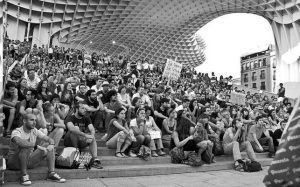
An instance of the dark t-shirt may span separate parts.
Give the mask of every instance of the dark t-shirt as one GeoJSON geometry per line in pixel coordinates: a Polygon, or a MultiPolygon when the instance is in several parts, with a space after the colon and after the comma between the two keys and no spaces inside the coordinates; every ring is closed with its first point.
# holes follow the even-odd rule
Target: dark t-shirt
{"type": "Polygon", "coordinates": [[[90,87],[90,88],[94,85],[97,83],[95,82],[97,81],[93,80],[86,79],[86,85],[90,87]]]}
{"type": "MultiPolygon", "coordinates": [[[[161,130],[162,128],[162,126],[164,118],[156,117],[156,120],[155,121],[157,125],[161,130]]],[[[161,107],[159,107],[156,111],[159,113],[163,114],[164,116],[168,117],[167,110],[168,109],[162,110],[161,107]]]]}
{"type": "Polygon", "coordinates": [[[81,93],[77,93],[75,97],[77,96],[85,100],[87,99],[85,95],[81,93]]]}
{"type": "MultiPolygon", "coordinates": [[[[107,134],[107,138],[108,136],[107,141],[109,140],[119,132],[122,131],[116,127],[114,127],[116,126],[112,123],[117,120],[114,118],[109,122],[107,134]]],[[[124,127],[126,122],[127,121],[123,120],[121,125],[124,127]]]]}
{"type": "Polygon", "coordinates": [[[101,100],[103,104],[105,104],[109,102],[108,93],[108,92],[99,91],[97,94],[98,95],[102,95],[101,100]]]}
{"type": "Polygon", "coordinates": [[[67,122],[72,122],[74,126],[78,126],[80,130],[80,131],[84,132],[88,132],[89,131],[88,129],[88,125],[91,124],[92,124],[91,119],[88,117],[84,116],[80,119],[78,118],[73,114],[69,116],[65,119],[65,124],[69,123],[67,122]]]}
{"type": "Polygon", "coordinates": [[[86,97],[85,102],[86,102],[88,106],[93,106],[91,107],[97,108],[99,106],[99,102],[97,100],[93,100],[93,102],[92,102],[87,98],[86,97]]]}

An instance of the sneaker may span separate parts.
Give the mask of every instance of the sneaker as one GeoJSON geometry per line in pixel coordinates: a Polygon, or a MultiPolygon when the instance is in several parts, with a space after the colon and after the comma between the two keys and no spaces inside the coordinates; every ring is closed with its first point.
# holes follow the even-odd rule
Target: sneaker
{"type": "Polygon", "coordinates": [[[91,167],[99,169],[103,169],[103,167],[100,160],[98,159],[94,159],[91,165],[91,167]]]}
{"type": "Polygon", "coordinates": [[[154,151],[152,151],[151,156],[154,157],[158,157],[158,154],[154,151]]]}
{"type": "Polygon", "coordinates": [[[66,181],[66,179],[62,178],[55,172],[50,172],[52,173],[49,173],[47,180],[55,181],[56,182],[61,183],[65,183],[66,181]]]}
{"type": "Polygon", "coordinates": [[[123,154],[120,152],[116,152],[115,155],[116,157],[120,158],[124,158],[123,154]]]}
{"type": "Polygon", "coordinates": [[[161,150],[160,151],[159,150],[157,154],[160,156],[165,156],[167,154],[161,150]]]}
{"type": "Polygon", "coordinates": [[[27,186],[31,185],[31,182],[29,178],[29,175],[23,175],[21,178],[21,184],[25,186],[27,186]]]}
{"type": "Polygon", "coordinates": [[[129,157],[137,157],[137,155],[131,151],[129,153],[129,157]]]}

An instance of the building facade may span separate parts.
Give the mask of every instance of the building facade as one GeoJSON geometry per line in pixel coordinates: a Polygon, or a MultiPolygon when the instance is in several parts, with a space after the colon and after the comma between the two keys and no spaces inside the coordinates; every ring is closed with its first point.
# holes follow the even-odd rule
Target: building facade
{"type": "Polygon", "coordinates": [[[261,51],[241,56],[241,85],[251,89],[255,89],[262,90],[270,92],[275,92],[276,78],[276,62],[277,64],[276,57],[274,47],[275,46],[269,45],[267,48],[261,51]]]}

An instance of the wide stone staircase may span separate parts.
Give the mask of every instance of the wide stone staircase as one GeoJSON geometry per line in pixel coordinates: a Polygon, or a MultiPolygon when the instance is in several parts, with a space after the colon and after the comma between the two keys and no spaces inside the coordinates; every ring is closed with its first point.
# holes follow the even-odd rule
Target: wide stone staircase
{"type": "MultiPolygon", "coordinates": [[[[233,169],[233,156],[217,156],[215,159],[217,163],[209,164],[205,164],[199,167],[193,167],[181,164],[172,164],[168,155],[163,157],[153,157],[146,161],[139,158],[118,158],[114,156],[115,150],[106,148],[104,141],[100,140],[103,134],[97,134],[98,154],[103,165],[103,169],[92,169],[88,171],[84,169],[56,169],[59,175],[67,179],[75,179],[98,178],[127,177],[141,176],[162,175],[185,173],[200,172],[223,170],[233,169]]],[[[42,180],[46,179],[47,173],[46,161],[43,161],[39,167],[29,170],[30,180],[42,180]]],[[[19,172],[15,171],[5,170],[5,182],[11,182],[19,180],[19,172]]],[[[270,166],[272,159],[268,158],[266,153],[259,153],[257,156],[259,162],[264,166],[270,166]]],[[[0,138],[1,145],[0,146],[0,154],[7,155],[9,144],[9,139],[4,138],[0,138]]],[[[58,153],[63,147],[63,140],[61,140],[60,145],[57,149],[58,153]]],[[[243,158],[247,158],[246,153],[242,152],[243,158]]],[[[167,148],[165,151],[168,152],[167,148]]]]}

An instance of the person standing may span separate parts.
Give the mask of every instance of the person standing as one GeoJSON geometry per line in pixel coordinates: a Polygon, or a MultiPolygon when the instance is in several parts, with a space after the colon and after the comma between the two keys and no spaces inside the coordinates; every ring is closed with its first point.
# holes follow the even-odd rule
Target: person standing
{"type": "Polygon", "coordinates": [[[285,88],[283,87],[283,83],[280,83],[279,85],[280,87],[277,94],[279,98],[280,97],[283,97],[284,99],[285,95],[285,88]]]}

